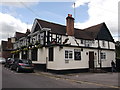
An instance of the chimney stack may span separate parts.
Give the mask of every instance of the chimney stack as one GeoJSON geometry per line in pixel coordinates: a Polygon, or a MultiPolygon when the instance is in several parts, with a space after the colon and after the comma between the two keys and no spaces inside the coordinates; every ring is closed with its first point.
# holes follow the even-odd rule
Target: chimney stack
{"type": "Polygon", "coordinates": [[[66,19],[66,32],[68,36],[74,36],[74,17],[73,19],[72,14],[68,14],[68,17],[66,19]]]}

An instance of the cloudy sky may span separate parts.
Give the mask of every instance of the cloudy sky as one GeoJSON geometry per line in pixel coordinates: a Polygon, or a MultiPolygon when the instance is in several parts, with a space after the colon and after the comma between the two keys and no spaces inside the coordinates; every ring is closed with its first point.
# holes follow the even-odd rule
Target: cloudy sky
{"type": "Polygon", "coordinates": [[[115,40],[118,40],[117,35],[118,37],[118,1],[120,0],[34,0],[34,2],[31,0],[5,0],[1,2],[0,3],[0,40],[6,40],[6,38],[14,36],[14,34],[16,31],[21,32],[26,32],[27,27],[28,28],[31,29],[33,23],[35,18],[38,18],[52,22],[64,25],[66,24],[66,19],[65,19],[69,13],[73,15],[73,17],[75,17],[75,27],[81,29],[89,27],[100,23],[105,22],[109,29],[115,40]],[[74,7],[74,1],[75,3],[75,10],[74,7]],[[75,11],[75,16],[74,14],[74,9],[75,11]]]}

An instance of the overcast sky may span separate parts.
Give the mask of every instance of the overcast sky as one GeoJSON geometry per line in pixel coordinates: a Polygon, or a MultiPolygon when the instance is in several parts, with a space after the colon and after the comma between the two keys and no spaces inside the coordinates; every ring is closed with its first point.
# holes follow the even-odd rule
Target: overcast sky
{"type": "Polygon", "coordinates": [[[118,1],[120,0],[70,0],[34,0],[34,2],[31,0],[8,0],[6,1],[4,0],[4,3],[3,0],[0,4],[0,36],[2,36],[0,39],[1,40],[5,40],[9,37],[13,37],[15,32],[17,31],[20,32],[26,32],[27,27],[28,28],[31,29],[32,26],[35,18],[38,18],[52,22],[64,25],[66,24],[66,18],[69,13],[73,15],[74,18],[74,9],[75,11],[75,27],[78,28],[83,29],[100,23],[105,22],[111,33],[113,37],[116,41],[118,40],[117,35],[118,37],[118,1]],[[75,3],[75,10],[74,7],[74,1],[75,3]]]}

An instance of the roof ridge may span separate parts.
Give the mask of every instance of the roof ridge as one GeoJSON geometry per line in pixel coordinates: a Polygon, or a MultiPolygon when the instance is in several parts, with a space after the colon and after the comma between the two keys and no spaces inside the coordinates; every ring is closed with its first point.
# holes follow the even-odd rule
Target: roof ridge
{"type": "Polygon", "coordinates": [[[36,18],[36,20],[40,20],[44,22],[53,24],[66,27],[65,25],[55,23],[50,21],[51,22],[48,21],[36,18]]]}
{"type": "Polygon", "coordinates": [[[101,23],[94,25],[91,26],[84,29],[82,30],[85,30],[98,26],[105,24],[103,21],[102,23],[101,23]]]}

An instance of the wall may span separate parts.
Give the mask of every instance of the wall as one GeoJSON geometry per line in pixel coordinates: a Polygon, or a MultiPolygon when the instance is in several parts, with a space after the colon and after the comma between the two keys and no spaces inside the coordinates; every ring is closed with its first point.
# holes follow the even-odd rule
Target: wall
{"type": "MultiPolygon", "coordinates": [[[[83,40],[83,44],[81,44],[81,41],[82,39],[76,39],[73,36],[62,36],[62,42],[64,42],[66,38],[69,38],[68,42],[66,44],[70,44],[71,43],[71,45],[78,46],[77,43],[79,44],[79,46],[85,46],[85,42],[88,42],[88,41],[93,42],[92,44],[91,43],[89,47],[94,47],[97,48],[98,47],[98,40],[83,40]],[[77,41],[77,43],[76,42],[77,41]],[[75,40],[76,40],[76,41],[75,40]]],[[[106,48],[106,49],[115,49],[115,44],[113,42],[104,41],[105,42],[105,46],[103,46],[102,42],[103,42],[103,40],[99,40],[99,44],[101,48],[106,48]],[[110,44],[108,45],[108,43],[110,44]]],[[[87,45],[86,47],[88,47],[87,45]]]]}
{"type": "MultiPolygon", "coordinates": [[[[60,48],[58,47],[54,47],[54,61],[49,61],[48,63],[48,67],[46,68],[51,69],[59,70],[64,69],[75,69],[84,68],[88,68],[88,56],[85,55],[85,50],[83,53],[81,50],[81,55],[86,57],[82,57],[81,60],[77,61],[76,61],[73,59],[68,60],[68,63],[64,63],[66,62],[64,54],[65,50],[70,50],[74,51],[74,49],[81,49],[79,48],[66,47],[62,47],[64,48],[60,50],[60,48]]],[[[74,57],[74,52],[73,55],[74,57]]]]}
{"type": "MultiPolygon", "coordinates": [[[[48,49],[44,47],[43,48],[40,48],[38,49],[38,60],[36,62],[41,64],[46,64],[46,58],[47,58],[48,54],[47,54],[48,53],[48,49]]],[[[34,61],[35,62],[35,61],[34,61]]]]}
{"type": "Polygon", "coordinates": [[[106,54],[106,59],[102,60],[102,67],[111,67],[111,62],[113,59],[115,63],[115,52],[113,51],[102,50],[101,52],[105,52],[106,54]]]}
{"type": "Polygon", "coordinates": [[[2,51],[2,57],[8,59],[6,58],[12,57],[11,51],[2,51]]]}
{"type": "MultiPolygon", "coordinates": [[[[82,52],[81,50],[81,60],[79,61],[74,60],[74,49],[80,49],[82,48],[68,47],[63,47],[63,49],[59,49],[61,48],[59,46],[55,46],[57,47],[54,47],[54,61],[48,61],[48,65],[47,67],[48,69],[59,70],[74,69],[84,69],[89,68],[89,53],[90,51],[94,51],[94,67],[96,68],[100,68],[100,65],[98,61],[98,50],[96,49],[85,49],[84,47],[82,52]],[[66,64],[65,61],[66,63],[65,56],[65,50],[72,50],[73,52],[73,59],[68,60],[66,64]]],[[[105,52],[106,54],[106,59],[102,60],[101,59],[102,63],[102,67],[111,67],[111,60],[115,60],[115,52],[113,51],[105,50],[101,50],[103,51],[99,51],[99,61],[100,59],[100,52],[105,52]]]]}

